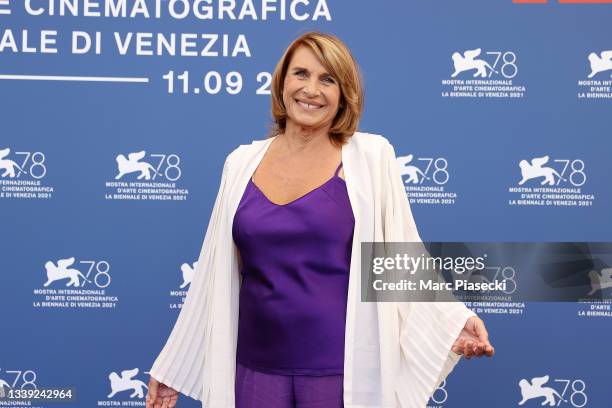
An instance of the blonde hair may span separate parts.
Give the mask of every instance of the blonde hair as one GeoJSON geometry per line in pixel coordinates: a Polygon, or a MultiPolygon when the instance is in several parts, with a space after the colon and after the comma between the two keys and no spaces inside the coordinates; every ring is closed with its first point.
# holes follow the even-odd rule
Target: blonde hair
{"type": "Polygon", "coordinates": [[[277,64],[272,77],[271,85],[272,113],[273,121],[268,137],[272,137],[283,133],[286,128],[287,114],[282,97],[284,80],[288,69],[289,64],[295,50],[300,46],[304,46],[311,50],[330,74],[338,81],[340,92],[339,108],[329,131],[329,135],[332,142],[339,145],[345,144],[350,136],[356,131],[363,109],[364,98],[362,80],[358,65],[348,48],[341,40],[330,34],[312,31],[301,35],[290,44],[277,64]]]}

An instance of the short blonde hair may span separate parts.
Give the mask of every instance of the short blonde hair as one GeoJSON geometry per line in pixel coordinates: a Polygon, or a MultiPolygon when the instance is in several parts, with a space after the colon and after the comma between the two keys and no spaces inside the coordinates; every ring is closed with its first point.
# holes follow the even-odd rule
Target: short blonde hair
{"type": "Polygon", "coordinates": [[[271,88],[273,121],[269,137],[275,136],[284,132],[286,128],[287,114],[282,95],[284,81],[290,61],[295,50],[302,45],[310,49],[317,57],[321,63],[338,82],[340,90],[340,96],[338,112],[333,120],[329,133],[332,142],[338,145],[344,145],[348,139],[357,129],[363,109],[364,98],[362,80],[358,65],[348,48],[341,40],[330,34],[312,31],[304,34],[297,38],[288,46],[276,67],[272,76],[271,88]]]}

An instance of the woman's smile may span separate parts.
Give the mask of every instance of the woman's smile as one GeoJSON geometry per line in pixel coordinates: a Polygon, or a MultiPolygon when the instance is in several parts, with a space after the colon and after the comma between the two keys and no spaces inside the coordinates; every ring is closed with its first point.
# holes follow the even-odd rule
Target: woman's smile
{"type": "Polygon", "coordinates": [[[296,99],[295,100],[300,107],[307,111],[315,111],[320,109],[324,107],[326,105],[322,105],[311,103],[306,102],[296,99]]]}

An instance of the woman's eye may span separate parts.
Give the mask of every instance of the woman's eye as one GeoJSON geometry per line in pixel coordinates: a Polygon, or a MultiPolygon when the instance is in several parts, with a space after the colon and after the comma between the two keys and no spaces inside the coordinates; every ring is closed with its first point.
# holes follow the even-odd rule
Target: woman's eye
{"type": "Polygon", "coordinates": [[[297,71],[296,74],[297,76],[301,77],[305,76],[305,72],[303,71],[297,71]]]}
{"type": "Polygon", "coordinates": [[[331,77],[327,77],[323,79],[325,80],[323,81],[330,83],[334,83],[334,81],[331,77]]]}

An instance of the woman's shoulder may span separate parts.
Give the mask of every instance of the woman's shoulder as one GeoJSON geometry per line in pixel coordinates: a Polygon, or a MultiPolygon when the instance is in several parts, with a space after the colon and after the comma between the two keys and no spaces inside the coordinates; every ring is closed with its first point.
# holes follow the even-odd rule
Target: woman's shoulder
{"type": "Polygon", "coordinates": [[[387,138],[380,134],[371,133],[365,132],[355,132],[348,141],[353,143],[363,148],[368,149],[379,149],[385,147],[390,144],[387,138]]]}
{"type": "Polygon", "coordinates": [[[349,145],[352,145],[355,152],[358,152],[361,157],[365,157],[368,161],[379,162],[383,162],[390,159],[395,156],[393,147],[387,138],[382,135],[378,134],[362,132],[355,132],[349,140],[349,145]]]}
{"type": "Polygon", "coordinates": [[[241,144],[229,153],[226,158],[226,164],[238,158],[242,155],[256,152],[258,148],[261,148],[266,142],[271,139],[257,139],[259,140],[254,140],[250,143],[246,144],[241,144]]]}

